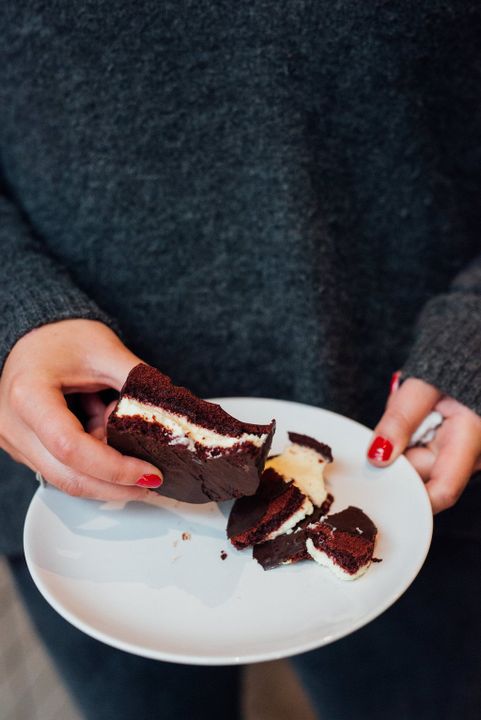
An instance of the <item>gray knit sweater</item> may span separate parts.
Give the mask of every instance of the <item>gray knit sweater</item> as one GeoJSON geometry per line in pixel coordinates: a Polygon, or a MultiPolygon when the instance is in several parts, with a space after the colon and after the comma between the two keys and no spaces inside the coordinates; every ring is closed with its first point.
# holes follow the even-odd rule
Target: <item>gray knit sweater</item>
{"type": "MultiPolygon", "coordinates": [[[[481,273],[479,229],[481,212],[480,7],[478,2],[441,0],[361,3],[356,0],[237,1],[151,0],[4,0],[0,6],[0,141],[1,163],[0,234],[0,358],[2,362],[17,339],[34,327],[63,318],[86,317],[115,324],[133,351],[203,396],[242,395],[272,396],[319,404],[373,425],[381,414],[391,372],[402,366],[481,413],[481,273]]],[[[29,474],[2,456],[0,466],[0,549],[12,552],[20,547],[20,529],[32,484],[29,474]]]]}

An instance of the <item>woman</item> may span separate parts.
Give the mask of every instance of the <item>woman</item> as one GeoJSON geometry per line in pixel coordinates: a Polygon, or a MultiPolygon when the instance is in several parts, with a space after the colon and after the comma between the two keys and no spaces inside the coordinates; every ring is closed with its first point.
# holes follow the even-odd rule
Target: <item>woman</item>
{"type": "MultiPolygon", "coordinates": [[[[481,450],[481,265],[479,259],[480,124],[477,92],[480,10],[472,3],[459,9],[447,3],[327,3],[129,2],[106,6],[79,0],[68,5],[27,0],[2,5],[1,146],[3,179],[0,238],[4,250],[0,286],[4,321],[1,325],[0,443],[9,455],[69,494],[106,499],[142,499],[156,483],[157,469],[139,460],[123,457],[102,443],[105,409],[99,390],[119,387],[139,357],[203,396],[264,395],[317,404],[376,426],[369,458],[382,468],[405,450],[413,429],[435,407],[446,419],[429,448],[409,450],[408,456],[425,480],[435,513],[454,505],[478,467],[481,450]],[[88,419],[85,428],[68,409],[63,394],[81,394],[88,419]],[[389,374],[400,366],[406,379],[383,410],[389,374]]],[[[321,711],[328,717],[449,717],[454,706],[473,719],[479,710],[480,616],[474,606],[463,609],[469,628],[464,634],[451,604],[453,597],[481,584],[472,554],[479,540],[480,485],[471,480],[470,488],[441,522],[426,569],[414,587],[395,608],[359,634],[296,661],[321,711]],[[462,663],[445,683],[449,655],[463,653],[462,663]],[[446,555],[452,561],[447,593],[443,571],[446,555]],[[355,692],[345,692],[346,673],[355,692]]],[[[63,624],[33,594],[20,559],[11,562],[34,617],[89,718],[149,716],[163,708],[166,717],[235,717],[236,669],[191,669],[151,663],[102,647],[63,624]]],[[[5,552],[21,552],[16,526],[33,487],[5,457],[1,490],[5,552]]]]}

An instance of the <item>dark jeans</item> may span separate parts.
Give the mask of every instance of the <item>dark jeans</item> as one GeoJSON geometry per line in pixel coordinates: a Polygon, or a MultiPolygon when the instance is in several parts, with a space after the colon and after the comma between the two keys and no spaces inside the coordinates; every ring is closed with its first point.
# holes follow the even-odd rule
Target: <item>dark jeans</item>
{"type": "MultiPolygon", "coordinates": [[[[294,658],[293,662],[310,694],[321,720],[478,720],[481,716],[481,484],[476,482],[457,507],[439,517],[435,536],[428,560],[418,578],[400,601],[373,623],[345,639],[319,650],[294,658]]],[[[239,715],[238,703],[240,683],[239,668],[208,668],[174,665],[147,660],[115,650],[86,636],[65,622],[41,597],[31,581],[23,559],[9,559],[13,575],[40,634],[87,720],[149,720],[154,717],[169,720],[235,720],[239,715]]],[[[409,532],[409,518],[405,530],[409,532]]]]}

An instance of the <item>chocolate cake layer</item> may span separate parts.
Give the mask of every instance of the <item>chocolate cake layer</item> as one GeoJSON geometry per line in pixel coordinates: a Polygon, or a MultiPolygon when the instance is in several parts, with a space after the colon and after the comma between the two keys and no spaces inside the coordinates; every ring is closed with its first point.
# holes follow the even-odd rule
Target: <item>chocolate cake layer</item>
{"type": "Polygon", "coordinates": [[[227,526],[227,536],[236,548],[241,549],[264,541],[272,534],[277,532],[293,518],[292,527],[296,524],[295,517],[300,514],[303,518],[307,513],[312,513],[312,505],[303,493],[291,482],[287,482],[272,469],[266,469],[262,475],[258,491],[254,496],[241,498],[235,502],[231,511],[227,526]]]}
{"type": "Polygon", "coordinates": [[[107,429],[108,443],[123,453],[146,460],[162,471],[164,481],[157,493],[187,502],[200,503],[237,498],[255,493],[274,434],[275,422],[265,425],[244,423],[233,418],[218,405],[200,399],[184,388],[177,388],[165,375],[147,365],[138,365],[131,371],[123,388],[118,403],[108,422],[107,429]]]}
{"type": "Polygon", "coordinates": [[[356,507],[350,506],[341,512],[328,516],[313,524],[308,524],[306,546],[310,555],[318,562],[331,568],[337,574],[352,580],[362,574],[369,566],[372,560],[377,530],[376,526],[364,512],[356,507]]]}
{"type": "Polygon", "coordinates": [[[266,571],[285,564],[292,564],[304,560],[313,560],[306,549],[307,529],[309,525],[316,522],[323,516],[328,513],[334,499],[330,493],[321,507],[315,507],[313,513],[302,520],[298,523],[291,533],[282,534],[274,539],[254,546],[253,552],[253,556],[266,571]]]}

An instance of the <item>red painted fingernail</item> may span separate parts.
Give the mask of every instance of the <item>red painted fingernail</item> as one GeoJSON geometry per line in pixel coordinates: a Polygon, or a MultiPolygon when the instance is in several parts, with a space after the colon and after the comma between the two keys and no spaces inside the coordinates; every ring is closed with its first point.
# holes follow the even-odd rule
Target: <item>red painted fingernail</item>
{"type": "Polygon", "coordinates": [[[156,488],[160,487],[163,483],[163,479],[156,475],[152,474],[146,474],[137,479],[136,485],[141,487],[148,488],[156,488]]]}
{"type": "Polygon", "coordinates": [[[388,440],[379,436],[377,436],[374,440],[369,449],[368,454],[369,458],[380,462],[384,462],[388,461],[392,453],[393,449],[392,443],[388,440]]]}
{"type": "Polygon", "coordinates": [[[399,371],[394,372],[391,378],[390,385],[390,395],[394,392],[399,388],[401,376],[401,371],[397,370],[399,371]]]}

